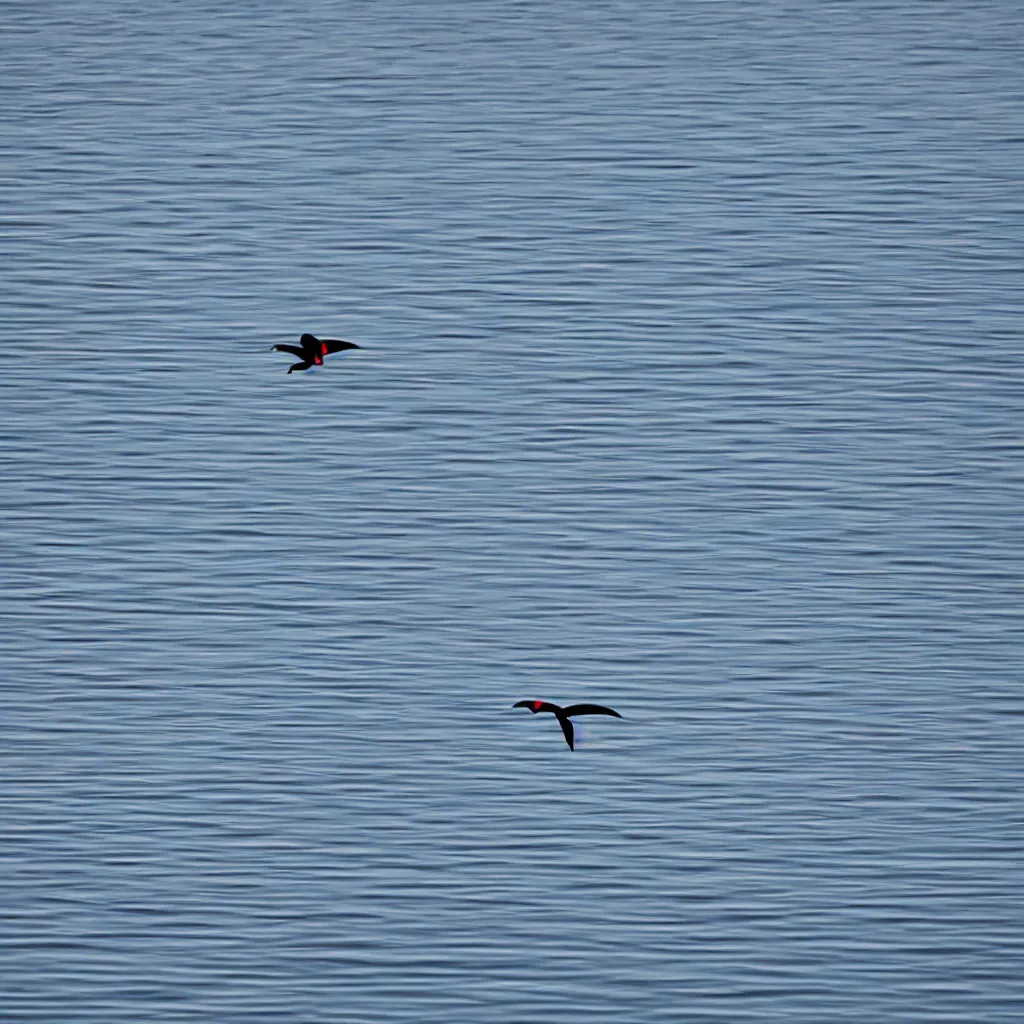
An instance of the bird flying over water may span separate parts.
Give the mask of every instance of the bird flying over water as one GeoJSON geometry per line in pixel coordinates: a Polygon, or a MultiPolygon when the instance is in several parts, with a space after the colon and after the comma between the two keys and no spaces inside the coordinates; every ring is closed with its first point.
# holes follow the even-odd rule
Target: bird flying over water
{"type": "Polygon", "coordinates": [[[606,715],[621,718],[620,714],[612,709],[594,704],[576,704],[564,708],[549,702],[537,700],[525,700],[515,703],[513,707],[528,707],[532,713],[549,712],[555,715],[561,727],[570,750],[574,750],[574,728],[570,718],[574,716],[592,714],[606,715]]]}
{"type": "Polygon", "coordinates": [[[299,346],[284,344],[273,345],[273,350],[287,352],[299,357],[301,361],[292,365],[288,370],[289,374],[296,370],[306,370],[315,365],[323,365],[324,358],[327,354],[350,349],[356,349],[361,347],[353,343],[336,339],[318,339],[314,335],[306,333],[301,336],[299,346]]]}

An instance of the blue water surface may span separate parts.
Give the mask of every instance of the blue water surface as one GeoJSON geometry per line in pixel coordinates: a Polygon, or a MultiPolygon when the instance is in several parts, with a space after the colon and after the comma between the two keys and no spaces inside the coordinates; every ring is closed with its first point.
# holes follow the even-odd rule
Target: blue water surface
{"type": "Polygon", "coordinates": [[[824,1024],[1010,1024],[1024,1016],[1022,685],[1024,681],[1024,205],[1024,21],[1016,2],[498,2],[110,2],[6,3],[0,60],[7,99],[0,111],[2,564],[0,659],[0,1017],[49,1024],[310,1024],[824,1024]],[[551,717],[510,709],[521,698],[607,703],[624,718],[587,718],[574,754],[551,717]],[[292,357],[269,349],[306,331],[362,345],[309,374],[285,374],[292,357]]]}

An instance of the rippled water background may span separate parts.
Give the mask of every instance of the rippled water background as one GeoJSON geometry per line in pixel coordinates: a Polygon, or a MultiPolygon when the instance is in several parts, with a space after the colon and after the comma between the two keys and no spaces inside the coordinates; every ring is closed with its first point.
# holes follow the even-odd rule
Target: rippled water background
{"type": "Polygon", "coordinates": [[[513,2],[100,3],[6,3],[2,47],[3,568],[0,996],[4,1020],[128,1024],[144,1021],[496,1024],[510,1022],[1011,1022],[1024,1016],[1022,597],[1024,24],[1019,3],[513,2]],[[573,755],[550,717],[509,710],[522,697],[610,703],[625,719],[590,719],[573,755]],[[270,346],[308,330],[365,347],[300,376],[270,346]]]}

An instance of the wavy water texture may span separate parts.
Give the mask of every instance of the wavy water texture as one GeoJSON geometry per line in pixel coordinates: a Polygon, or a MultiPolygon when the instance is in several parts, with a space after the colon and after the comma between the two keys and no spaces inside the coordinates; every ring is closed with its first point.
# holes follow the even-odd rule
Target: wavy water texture
{"type": "Polygon", "coordinates": [[[5,5],[2,213],[3,403],[0,865],[0,992],[10,1020],[70,1024],[342,1022],[346,1024],[1016,1022],[1023,1002],[1021,876],[1022,423],[1021,21],[1017,4],[714,2],[169,4],[58,2],[5,5]],[[584,719],[572,754],[552,718],[509,709],[521,698],[610,704],[624,719],[584,719]],[[304,375],[270,347],[307,331],[364,346],[304,375]]]}

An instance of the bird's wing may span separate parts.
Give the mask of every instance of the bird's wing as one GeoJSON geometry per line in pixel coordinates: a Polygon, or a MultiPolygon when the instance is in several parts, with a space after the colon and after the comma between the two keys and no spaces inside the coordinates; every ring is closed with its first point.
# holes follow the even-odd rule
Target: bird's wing
{"type": "Polygon", "coordinates": [[[577,704],[565,708],[563,713],[567,716],[594,714],[608,715],[621,718],[620,714],[612,709],[594,704],[577,704]]]}
{"type": "Polygon", "coordinates": [[[300,344],[303,350],[300,354],[306,356],[317,355],[321,355],[321,343],[314,335],[306,333],[300,337],[300,344]]]}
{"type": "Polygon", "coordinates": [[[560,714],[555,717],[557,717],[570,750],[574,750],[574,727],[567,715],[560,714]]]}
{"type": "Polygon", "coordinates": [[[324,353],[332,353],[349,349],[353,349],[361,347],[353,343],[338,339],[322,339],[321,343],[324,347],[324,353]]]}
{"type": "Polygon", "coordinates": [[[274,346],[274,351],[283,351],[305,359],[306,353],[302,348],[296,346],[285,344],[278,344],[274,346]]]}

